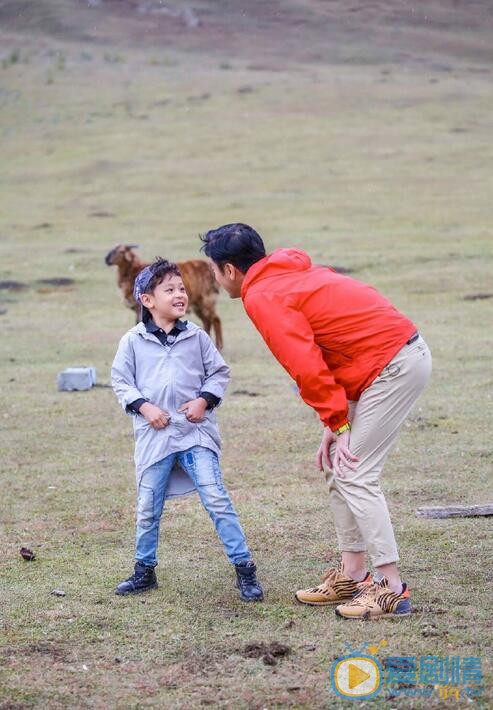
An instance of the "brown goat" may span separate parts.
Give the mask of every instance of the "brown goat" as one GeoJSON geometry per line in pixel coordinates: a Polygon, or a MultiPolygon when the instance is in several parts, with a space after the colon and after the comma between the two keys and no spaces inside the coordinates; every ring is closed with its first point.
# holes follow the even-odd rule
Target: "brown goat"
{"type": "MultiPolygon", "coordinates": [[[[217,347],[220,351],[223,347],[222,326],[221,321],[216,311],[216,305],[219,289],[212,272],[207,262],[201,259],[194,259],[181,262],[177,262],[189,299],[189,308],[201,319],[205,331],[209,334],[213,328],[217,347]]],[[[118,267],[117,276],[117,282],[122,292],[125,305],[134,311],[138,323],[140,312],[140,307],[134,299],[133,294],[134,281],[138,273],[150,263],[142,262],[134,250],[137,245],[129,245],[119,244],[106,255],[105,261],[108,266],[114,265],[118,267]]]]}

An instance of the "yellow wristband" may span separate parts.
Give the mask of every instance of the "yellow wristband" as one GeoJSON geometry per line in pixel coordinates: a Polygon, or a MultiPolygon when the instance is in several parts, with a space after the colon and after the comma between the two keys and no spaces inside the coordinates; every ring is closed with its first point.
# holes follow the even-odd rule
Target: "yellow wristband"
{"type": "Polygon", "coordinates": [[[336,430],[335,430],[334,434],[339,435],[351,429],[351,424],[348,422],[336,430]]]}

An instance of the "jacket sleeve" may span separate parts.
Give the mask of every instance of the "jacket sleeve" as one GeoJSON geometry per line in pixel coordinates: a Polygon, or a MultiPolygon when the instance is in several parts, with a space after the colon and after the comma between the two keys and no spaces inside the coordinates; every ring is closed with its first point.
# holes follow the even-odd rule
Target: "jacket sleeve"
{"type": "Polygon", "coordinates": [[[230,369],[205,331],[200,330],[199,333],[202,357],[205,373],[205,378],[200,389],[216,396],[220,400],[222,400],[230,378],[230,369]]]}
{"type": "Polygon", "coordinates": [[[289,304],[289,300],[284,301],[271,297],[265,291],[257,296],[248,296],[244,302],[246,312],[260,333],[273,355],[296,382],[302,399],[317,412],[323,424],[334,431],[348,422],[348,404],[345,389],[336,382],[327,366],[319,347],[315,342],[312,326],[297,306],[289,304]]]}
{"type": "Polygon", "coordinates": [[[134,352],[130,338],[127,333],[120,341],[111,369],[111,381],[113,389],[121,406],[126,413],[130,415],[136,416],[136,412],[129,407],[135,400],[145,399],[140,391],[136,386],[135,379],[135,359],[134,352]]]}

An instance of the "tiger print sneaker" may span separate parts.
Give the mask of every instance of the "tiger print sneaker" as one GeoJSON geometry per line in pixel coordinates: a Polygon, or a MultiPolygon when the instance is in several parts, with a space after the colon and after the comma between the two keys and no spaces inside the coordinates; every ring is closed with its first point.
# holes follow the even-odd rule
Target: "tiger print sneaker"
{"type": "Polygon", "coordinates": [[[302,603],[310,605],[323,605],[336,604],[353,598],[363,588],[373,583],[371,576],[368,572],[363,581],[357,582],[344,574],[342,566],[340,569],[330,568],[325,574],[322,583],[316,587],[297,591],[295,594],[297,600],[302,603]]]}
{"type": "Polygon", "coordinates": [[[402,584],[402,592],[399,594],[395,593],[389,589],[387,580],[384,578],[377,583],[371,583],[361,590],[353,599],[346,603],[336,607],[335,611],[337,616],[347,619],[355,619],[364,620],[375,619],[392,616],[397,617],[407,616],[411,614],[411,609],[410,594],[406,584],[402,584]]]}

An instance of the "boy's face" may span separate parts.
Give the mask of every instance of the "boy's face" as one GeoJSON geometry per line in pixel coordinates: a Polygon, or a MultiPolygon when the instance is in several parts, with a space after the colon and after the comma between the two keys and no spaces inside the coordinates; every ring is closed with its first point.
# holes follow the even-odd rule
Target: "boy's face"
{"type": "Polygon", "coordinates": [[[152,315],[164,320],[174,321],[184,316],[187,310],[188,302],[188,297],[181,277],[174,274],[170,274],[165,277],[163,281],[156,286],[153,293],[146,293],[142,294],[141,299],[143,305],[148,308],[152,315]]]}

